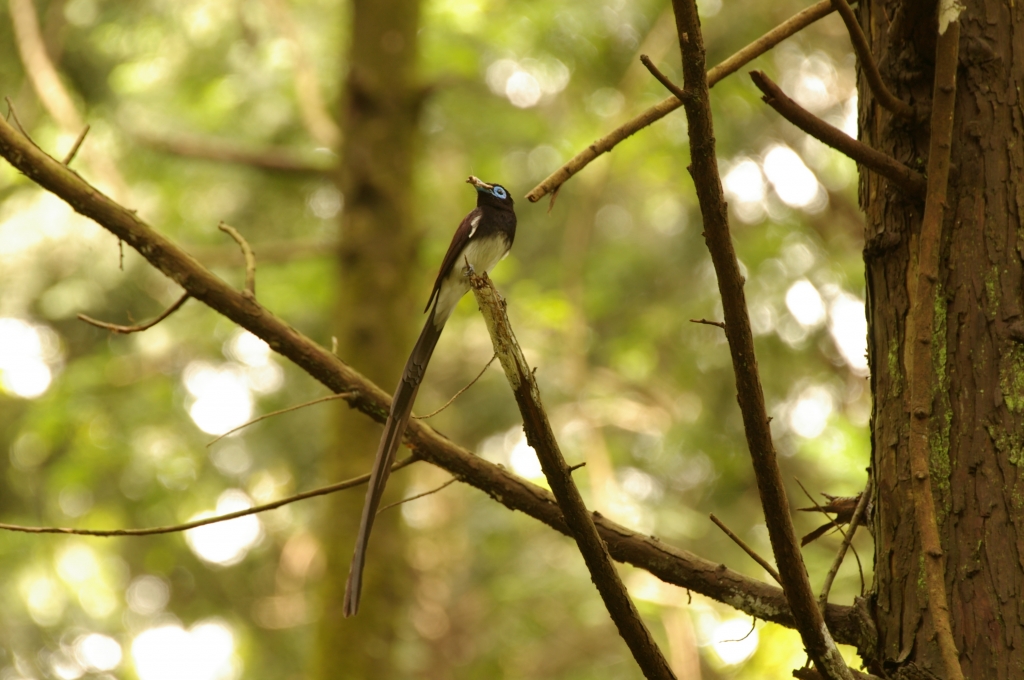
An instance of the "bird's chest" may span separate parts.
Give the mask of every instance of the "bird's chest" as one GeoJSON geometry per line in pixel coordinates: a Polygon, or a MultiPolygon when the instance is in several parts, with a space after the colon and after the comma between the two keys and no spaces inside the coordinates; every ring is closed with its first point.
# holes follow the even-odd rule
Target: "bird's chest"
{"type": "Polygon", "coordinates": [[[499,232],[471,239],[462,251],[453,268],[453,274],[462,275],[467,263],[471,266],[476,273],[481,274],[488,271],[506,255],[509,249],[507,237],[499,232]]]}

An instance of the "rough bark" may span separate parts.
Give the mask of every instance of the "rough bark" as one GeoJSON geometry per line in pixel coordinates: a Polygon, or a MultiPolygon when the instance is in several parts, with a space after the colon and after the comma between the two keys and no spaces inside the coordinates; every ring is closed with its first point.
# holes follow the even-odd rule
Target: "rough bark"
{"type": "MultiPolygon", "coordinates": [[[[336,332],[339,356],[358,357],[362,371],[387,389],[399,376],[419,318],[411,285],[416,269],[417,226],[414,214],[413,170],[418,96],[414,75],[419,17],[419,0],[357,0],[352,3],[348,72],[341,114],[343,145],[337,185],[344,198],[338,254],[336,332]]],[[[359,493],[332,496],[320,531],[329,559],[315,661],[317,678],[398,677],[392,650],[407,616],[402,615],[412,587],[410,572],[406,564],[399,512],[385,513],[377,518],[363,590],[363,606],[357,618],[343,619],[341,605],[363,498],[359,493]]],[[[339,404],[334,413],[334,444],[327,458],[326,478],[341,479],[368,472],[381,433],[380,426],[339,404]]],[[[394,495],[401,479],[395,479],[389,496],[394,495]]]]}
{"type": "MultiPolygon", "coordinates": [[[[1019,182],[1024,166],[1024,111],[1019,90],[1024,74],[1018,35],[1024,16],[1019,7],[993,1],[967,0],[962,22],[950,179],[940,240],[940,262],[930,351],[934,374],[929,432],[929,463],[941,542],[946,560],[945,578],[955,642],[966,678],[1019,678],[1024,668],[1024,603],[1018,594],[1024,589],[1024,486],[1019,467],[1024,458],[1024,322],[1021,318],[1024,188],[1019,182]]],[[[863,172],[859,196],[867,217],[865,255],[867,281],[870,361],[875,402],[872,426],[875,497],[876,580],[873,595],[879,640],[876,650],[865,650],[872,671],[902,677],[943,677],[939,655],[926,605],[920,541],[915,528],[909,452],[910,412],[906,354],[911,292],[923,204],[863,172]]],[[[930,105],[935,62],[935,5],[884,0],[859,4],[859,17],[887,85],[911,105],[930,105]]],[[[860,83],[861,140],[919,170],[926,166],[929,136],[928,123],[898,120],[874,102],[864,81],[860,83]]]]}

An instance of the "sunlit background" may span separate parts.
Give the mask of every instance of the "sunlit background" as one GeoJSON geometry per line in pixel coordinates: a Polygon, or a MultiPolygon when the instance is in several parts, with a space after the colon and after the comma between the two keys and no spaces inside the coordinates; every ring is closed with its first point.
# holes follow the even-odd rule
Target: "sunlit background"
{"type": "MultiPolygon", "coordinates": [[[[471,172],[500,180],[516,195],[520,222],[515,251],[495,272],[568,459],[588,464],[577,475],[590,505],[614,520],[763,580],[768,576],[707,521],[712,511],[765,556],[770,550],[747,457],[724,336],[718,328],[688,322],[723,315],[690,181],[685,117],[680,111],[635,136],[565,186],[551,209],[518,198],[584,146],[667,95],[636,61],[643,52],[680,80],[671,12],[665,2],[510,3],[497,0],[427,0],[423,6],[421,77],[436,86],[422,108],[423,147],[415,189],[425,235],[421,263],[425,288],[458,219],[473,202],[460,179],[471,172]]],[[[231,432],[258,415],[324,395],[324,390],[255,337],[193,301],[144,334],[116,335],[78,321],[78,314],[129,325],[156,316],[182,293],[126,246],[0,162],[0,453],[0,521],[98,528],[162,526],[243,510],[322,483],[328,411],[316,406],[231,432]]],[[[215,227],[222,219],[239,227],[257,250],[261,304],[329,348],[337,223],[345,199],[323,173],[281,173],[197,160],[161,150],[145,139],[195,133],[259,147],[282,146],[322,164],[334,158],[304,125],[294,86],[296,69],[310,63],[331,112],[341,90],[347,9],[328,0],[134,2],[56,0],[33,3],[42,37],[80,114],[93,127],[74,167],[232,283],[243,280],[237,249],[215,227]],[[274,18],[282,8],[295,24],[298,41],[274,18]]],[[[5,578],[0,585],[0,680],[103,678],[218,680],[247,677],[306,678],[325,563],[315,521],[323,505],[313,501],[162,537],[104,539],[1,534],[5,578]]],[[[712,90],[721,165],[772,424],[795,507],[810,505],[792,479],[815,491],[852,496],[864,486],[870,409],[860,228],[854,164],[779,120],[741,73],[712,90]]],[[[639,678],[600,604],[571,542],[459,484],[401,507],[416,593],[396,655],[409,677],[639,678]]],[[[785,677],[806,661],[796,634],[623,567],[628,586],[681,678],[785,677]]],[[[852,58],[839,20],[832,16],[755,62],[807,109],[856,136],[857,106],[852,58]]],[[[538,484],[544,479],[499,372],[494,369],[432,423],[456,442],[538,484]]],[[[492,355],[486,333],[468,302],[451,320],[419,398],[419,411],[434,410],[474,376],[492,355]]],[[[0,13],[0,80],[38,145],[61,158],[78,134],[31,88],[8,13],[0,13]]],[[[712,64],[801,8],[798,4],[700,2],[712,64]]],[[[805,549],[813,584],[818,589],[838,541],[829,535],[805,549]]],[[[436,487],[446,476],[421,464],[400,475],[410,496],[436,487]]],[[[853,561],[839,573],[833,599],[848,604],[862,587],[853,561]]],[[[855,543],[870,586],[870,541],[855,543]]],[[[808,532],[822,521],[800,515],[797,531],[808,532]]]]}

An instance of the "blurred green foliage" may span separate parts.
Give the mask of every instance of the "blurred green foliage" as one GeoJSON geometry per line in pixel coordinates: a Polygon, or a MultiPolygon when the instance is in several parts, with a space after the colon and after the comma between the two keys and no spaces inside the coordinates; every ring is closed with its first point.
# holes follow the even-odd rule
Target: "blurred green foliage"
{"type": "MultiPolygon", "coordinates": [[[[0,332],[0,519],[10,523],[108,528],[169,525],[240,502],[265,502],[330,481],[320,476],[328,411],[317,405],[260,423],[209,448],[201,414],[226,412],[219,424],[290,406],[325,394],[323,388],[195,301],[144,334],[116,336],[75,319],[78,313],[121,323],[154,317],[181,292],[111,237],[0,163],[0,318],[17,321],[0,332]],[[39,396],[24,396],[34,383],[18,370],[46,365],[53,380],[39,396]]],[[[591,506],[618,521],[759,578],[767,576],[706,519],[712,511],[765,556],[770,554],[739,416],[727,346],[721,330],[688,321],[722,316],[689,176],[685,118],[680,111],[634,136],[564,186],[553,207],[520,201],[516,248],[494,273],[570,461],[589,463],[577,476],[591,506]]],[[[215,227],[221,219],[237,227],[257,250],[260,302],[327,347],[333,295],[335,223],[345,201],[322,172],[281,172],[187,157],[154,148],[143,139],[204,135],[254,150],[281,147],[322,165],[334,158],[304,126],[295,70],[310,65],[325,102],[336,102],[345,70],[346,7],[326,0],[51,1],[35,3],[47,49],[91,132],[75,165],[86,178],[114,189],[95,158],[108,158],[128,192],[118,198],[229,281],[243,281],[235,246],[215,227]]],[[[324,519],[315,500],[280,509],[203,542],[177,534],[116,539],[0,534],[0,677],[79,677],[87,673],[154,679],[152,640],[210,652],[190,677],[304,677],[323,562],[310,527],[324,519]],[[230,565],[203,560],[234,540],[245,544],[230,565]],[[108,638],[119,643],[124,658],[107,669],[112,653],[108,638]]],[[[429,93],[422,115],[422,151],[414,192],[421,207],[423,297],[453,229],[474,199],[461,181],[469,173],[506,184],[517,198],[596,138],[666,95],[636,59],[643,51],[677,81],[681,74],[670,6],[663,2],[542,3],[495,0],[429,0],[424,4],[420,73],[429,93]]],[[[761,373],[787,482],[799,477],[810,490],[851,496],[863,488],[869,448],[867,380],[848,350],[863,335],[861,237],[853,164],[780,121],[739,73],[712,90],[718,146],[733,210],[734,237],[746,274],[761,373]]],[[[404,641],[391,651],[409,677],[639,678],[570,541],[461,485],[401,507],[408,526],[408,567],[419,579],[404,641]]],[[[757,622],[753,656],[741,661],[730,609],[624,569],[647,620],[679,670],[700,667],[701,678],[784,677],[803,662],[796,633],[757,622]]],[[[819,115],[848,124],[854,88],[853,61],[839,19],[831,16],[755,62],[819,115]]],[[[530,473],[517,411],[499,371],[494,368],[432,423],[490,460],[530,473]]],[[[430,412],[471,379],[492,354],[472,302],[463,303],[442,338],[416,410],[430,412]]],[[[0,81],[37,144],[61,157],[79,132],[60,128],[30,86],[8,15],[0,17],[0,81]]],[[[702,2],[709,64],[714,64],[802,7],[798,3],[702,2]]],[[[813,585],[819,587],[838,541],[828,536],[805,549],[813,585]]],[[[848,604],[861,587],[853,561],[840,572],[832,599],[848,604]]],[[[421,464],[401,473],[421,492],[446,480],[445,474],[421,464]]],[[[870,541],[856,541],[870,585],[870,541]]],[[[797,531],[809,531],[821,521],[800,515],[797,531]]],[[[793,505],[809,505],[794,483],[793,505]]]]}

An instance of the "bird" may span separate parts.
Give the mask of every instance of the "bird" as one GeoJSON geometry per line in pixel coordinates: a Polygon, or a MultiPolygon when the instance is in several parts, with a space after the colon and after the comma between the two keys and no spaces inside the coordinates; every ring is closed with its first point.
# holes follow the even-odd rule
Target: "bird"
{"type": "Polygon", "coordinates": [[[422,331],[408,359],[393,396],[391,407],[371,472],[344,598],[343,611],[345,617],[354,616],[358,610],[368,540],[390,470],[410,417],[413,403],[433,352],[444,326],[457,304],[470,288],[468,273],[484,274],[490,270],[507,255],[513,243],[517,223],[513,198],[503,186],[486,182],[470,175],[466,182],[476,187],[477,205],[460,223],[443,260],[424,312],[429,313],[422,331]]]}

